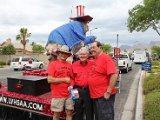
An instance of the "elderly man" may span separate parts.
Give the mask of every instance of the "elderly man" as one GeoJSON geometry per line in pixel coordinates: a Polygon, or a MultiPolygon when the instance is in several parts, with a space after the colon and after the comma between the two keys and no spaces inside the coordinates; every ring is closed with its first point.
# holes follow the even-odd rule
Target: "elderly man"
{"type": "Polygon", "coordinates": [[[95,59],[94,59],[92,68],[90,69],[90,73],[88,81],[90,93],[91,97],[93,100],[94,107],[96,120],[114,120],[114,105],[116,90],[115,84],[116,84],[117,77],[117,73],[115,65],[111,57],[105,53],[103,52],[101,43],[97,41],[96,41],[91,44],[91,52],[93,56],[94,54],[95,59]]]}
{"type": "Polygon", "coordinates": [[[72,67],[74,76],[74,88],[76,88],[78,90],[79,94],[79,98],[75,100],[75,111],[74,120],[83,120],[84,118],[84,113],[86,117],[86,120],[93,120],[93,116],[92,101],[91,102],[88,86],[88,82],[89,70],[91,69],[92,63],[92,62],[88,60],[89,52],[87,48],[86,47],[82,47],[79,51],[79,52],[78,56],[80,60],[77,61],[73,63],[72,67]]]}

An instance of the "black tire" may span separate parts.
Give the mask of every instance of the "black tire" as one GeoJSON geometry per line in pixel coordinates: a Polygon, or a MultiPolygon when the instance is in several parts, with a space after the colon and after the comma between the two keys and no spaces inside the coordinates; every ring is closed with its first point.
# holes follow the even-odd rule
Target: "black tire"
{"type": "Polygon", "coordinates": [[[125,73],[128,73],[129,70],[128,65],[126,69],[125,68],[125,73]]]}
{"type": "Polygon", "coordinates": [[[130,70],[132,71],[132,66],[131,64],[130,70]]]}
{"type": "Polygon", "coordinates": [[[14,69],[14,71],[18,71],[18,69],[14,69]]]}
{"type": "Polygon", "coordinates": [[[40,64],[39,69],[43,69],[43,64],[40,64]]]}

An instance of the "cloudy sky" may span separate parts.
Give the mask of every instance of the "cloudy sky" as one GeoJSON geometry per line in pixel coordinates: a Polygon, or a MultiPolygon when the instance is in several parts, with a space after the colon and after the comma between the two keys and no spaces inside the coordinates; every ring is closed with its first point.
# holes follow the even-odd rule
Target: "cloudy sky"
{"type": "Polygon", "coordinates": [[[50,32],[57,27],[69,22],[69,16],[76,16],[76,5],[85,5],[85,14],[93,17],[92,21],[89,25],[91,31],[91,34],[97,36],[97,40],[101,41],[101,42],[110,44],[114,46],[116,45],[117,35],[118,34],[119,45],[125,44],[129,45],[133,45],[139,43],[149,43],[150,41],[154,41],[159,40],[159,36],[151,29],[143,33],[141,32],[137,32],[129,33],[127,29],[127,24],[126,26],[128,15],[128,10],[133,8],[135,5],[139,4],[144,0],[0,0],[0,43],[4,41],[5,39],[10,38],[14,41],[16,41],[15,38],[18,33],[20,28],[26,27],[32,35],[29,40],[32,42],[42,43],[46,43],[50,32]],[[70,13],[72,9],[72,14],[70,13]]]}

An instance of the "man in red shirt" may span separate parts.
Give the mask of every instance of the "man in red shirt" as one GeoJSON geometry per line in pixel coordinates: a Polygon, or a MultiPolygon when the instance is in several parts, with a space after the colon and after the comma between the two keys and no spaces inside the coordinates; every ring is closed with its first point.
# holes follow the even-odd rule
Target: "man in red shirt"
{"type": "Polygon", "coordinates": [[[90,69],[90,73],[88,81],[91,98],[93,99],[94,108],[95,116],[96,120],[114,120],[114,105],[116,90],[115,83],[116,85],[117,75],[116,68],[114,63],[111,57],[105,53],[103,52],[101,43],[97,41],[96,41],[91,44],[91,52],[93,56],[94,54],[95,59],[94,59],[92,68],[90,69]]]}
{"type": "Polygon", "coordinates": [[[52,98],[51,103],[51,109],[54,113],[53,120],[59,120],[60,116],[60,114],[63,110],[65,106],[66,116],[66,120],[72,120],[72,111],[74,108],[73,102],[72,101],[71,96],[68,90],[68,86],[69,87],[73,77],[72,69],[72,65],[68,62],[66,62],[66,59],[72,54],[69,52],[69,48],[65,45],[64,44],[58,52],[58,59],[53,62],[50,63],[48,67],[48,83],[52,84],[51,85],[52,98]]]}
{"type": "Polygon", "coordinates": [[[83,120],[84,118],[84,113],[86,117],[86,120],[93,120],[93,113],[92,100],[91,102],[88,86],[88,81],[89,71],[91,68],[92,62],[89,60],[87,60],[88,58],[89,53],[88,48],[84,47],[83,47],[79,50],[79,54],[78,56],[80,60],[77,61],[73,63],[72,68],[73,68],[74,80],[75,78],[74,84],[74,88],[76,88],[78,90],[79,94],[79,98],[75,100],[75,111],[74,120],[83,120]]]}

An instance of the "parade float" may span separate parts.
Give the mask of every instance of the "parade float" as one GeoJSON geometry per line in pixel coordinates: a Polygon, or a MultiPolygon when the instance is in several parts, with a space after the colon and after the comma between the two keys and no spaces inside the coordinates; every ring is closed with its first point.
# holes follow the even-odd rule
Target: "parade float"
{"type": "MultiPolygon", "coordinates": [[[[36,71],[24,71],[22,75],[17,76],[13,77],[8,77],[7,80],[7,86],[1,83],[0,94],[0,119],[3,120],[11,120],[9,119],[16,120],[31,120],[29,119],[36,120],[52,120],[53,113],[50,110],[50,88],[48,83],[47,82],[47,75],[46,71],[34,70],[36,71]]],[[[64,118],[63,115],[60,117],[64,118]]]]}
{"type": "MultiPolygon", "coordinates": [[[[47,82],[47,72],[44,70],[33,70],[31,71],[25,71],[21,73],[23,74],[18,76],[12,77],[8,77],[7,80],[7,86],[1,83],[0,86],[0,119],[3,120],[29,120],[52,120],[53,113],[51,112],[50,107],[50,102],[51,98],[50,87],[48,83],[47,82]]],[[[63,119],[65,119],[65,115],[63,112],[61,115],[62,120],[63,119]]]]}
{"type": "MultiPolygon", "coordinates": [[[[3,83],[0,83],[0,120],[50,120],[54,119],[52,118],[54,113],[50,110],[51,94],[50,90],[50,86],[47,81],[47,74],[46,70],[34,70],[30,71],[26,71],[22,72],[22,74],[18,76],[8,77],[7,80],[7,85],[3,83]]],[[[80,5],[76,7],[77,12],[77,16],[76,17],[72,17],[70,18],[70,22],[59,27],[53,30],[49,35],[48,41],[46,45],[46,48],[48,52],[56,51],[58,49],[64,44],[68,46],[72,52],[73,55],[77,53],[77,52],[81,47],[90,43],[94,41],[95,37],[94,36],[90,36],[86,37],[86,32],[88,31],[88,27],[87,24],[93,19],[92,17],[88,15],[84,15],[84,6],[80,5]]],[[[61,119],[65,119],[65,111],[60,114],[61,119]]]]}

